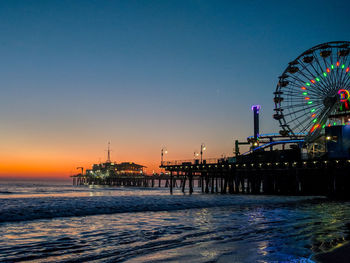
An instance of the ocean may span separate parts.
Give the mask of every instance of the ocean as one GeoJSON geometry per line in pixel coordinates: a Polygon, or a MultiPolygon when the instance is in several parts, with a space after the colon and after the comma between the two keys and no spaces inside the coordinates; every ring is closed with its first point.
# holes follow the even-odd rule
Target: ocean
{"type": "Polygon", "coordinates": [[[8,182],[0,182],[0,262],[250,262],[313,262],[312,257],[317,253],[328,251],[346,242],[350,237],[350,202],[330,201],[321,197],[305,197],[203,194],[197,188],[193,195],[183,194],[177,190],[171,196],[167,188],[130,188],[73,186],[68,183],[8,182]]]}

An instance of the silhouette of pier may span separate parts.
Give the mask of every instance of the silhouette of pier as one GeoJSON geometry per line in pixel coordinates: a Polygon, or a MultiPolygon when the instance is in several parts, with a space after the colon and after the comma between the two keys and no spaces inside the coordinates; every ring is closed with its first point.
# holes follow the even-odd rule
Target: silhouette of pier
{"type": "MultiPolygon", "coordinates": [[[[251,160],[248,162],[230,163],[228,158],[204,160],[202,164],[197,161],[176,161],[162,162],[164,163],[160,166],[170,173],[170,186],[172,181],[180,178],[184,181],[188,180],[188,189],[189,193],[193,193],[194,180],[198,180],[198,185],[203,193],[240,194],[257,194],[280,195],[312,195],[329,196],[343,198],[350,198],[350,193],[347,186],[350,186],[350,160],[318,160],[306,161],[300,160],[296,161],[262,162],[255,162],[251,160]]],[[[181,191],[186,192],[185,183],[181,191]]]]}

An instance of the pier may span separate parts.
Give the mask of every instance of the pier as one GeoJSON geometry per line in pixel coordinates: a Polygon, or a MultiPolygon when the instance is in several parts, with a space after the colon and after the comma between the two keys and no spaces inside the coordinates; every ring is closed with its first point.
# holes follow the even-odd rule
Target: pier
{"type": "Polygon", "coordinates": [[[249,136],[246,141],[235,141],[233,157],[223,158],[203,159],[203,153],[206,149],[204,142],[200,146],[200,154],[194,151],[194,159],[188,160],[164,161],[164,154],[168,154],[165,146],[161,150],[161,163],[160,168],[165,170],[165,174],[160,176],[147,176],[143,174],[143,166],[132,163],[114,164],[110,159],[110,151],[108,145],[108,157],[106,163],[96,164],[83,175],[83,169],[80,175],[73,176],[73,185],[92,184],[120,186],[159,187],[169,187],[171,194],[175,188],[181,188],[182,192],[194,193],[195,182],[202,193],[239,194],[298,195],[316,195],[350,199],[350,138],[350,66],[348,61],[350,41],[334,41],[315,46],[304,52],[289,63],[278,79],[273,101],[275,105],[273,117],[279,124],[281,130],[277,133],[269,134],[260,134],[259,127],[259,113],[261,105],[252,105],[254,125],[253,136],[249,136]],[[241,155],[239,145],[245,145],[250,149],[241,155]],[[334,60],[331,54],[335,54],[334,60]],[[323,61],[324,65],[318,62],[323,61]]]}
{"type": "Polygon", "coordinates": [[[350,185],[350,179],[349,175],[350,167],[350,160],[323,160],[283,162],[254,162],[230,163],[228,158],[203,160],[202,165],[196,161],[181,160],[164,162],[161,166],[167,173],[167,175],[133,175],[109,177],[104,179],[89,177],[81,174],[73,176],[73,185],[104,185],[120,187],[136,187],[169,188],[170,194],[176,189],[186,193],[192,194],[196,188],[203,193],[214,194],[251,194],[282,195],[315,195],[342,198],[349,198],[350,194],[347,190],[350,185]]]}
{"type": "MultiPolygon", "coordinates": [[[[169,175],[143,175],[141,176],[136,174],[132,175],[117,176],[105,178],[100,178],[92,177],[80,174],[72,176],[74,186],[85,185],[101,185],[121,187],[141,187],[164,188],[169,188],[171,193],[175,189],[182,189],[183,192],[185,192],[186,186],[189,182],[185,173],[180,174],[176,177],[169,175]]],[[[201,187],[201,180],[200,176],[195,176],[190,179],[193,186],[195,181],[197,182],[197,187],[201,187]]]]}
{"type": "Polygon", "coordinates": [[[170,180],[176,180],[179,175],[188,180],[188,192],[193,193],[193,181],[198,179],[200,188],[203,193],[240,194],[256,194],[279,195],[315,195],[344,198],[349,198],[350,194],[347,190],[350,185],[349,170],[350,172],[350,160],[324,160],[281,162],[257,162],[229,163],[229,161],[224,159],[219,159],[215,162],[200,164],[193,162],[172,161],[164,163],[161,167],[170,172],[170,180]]]}

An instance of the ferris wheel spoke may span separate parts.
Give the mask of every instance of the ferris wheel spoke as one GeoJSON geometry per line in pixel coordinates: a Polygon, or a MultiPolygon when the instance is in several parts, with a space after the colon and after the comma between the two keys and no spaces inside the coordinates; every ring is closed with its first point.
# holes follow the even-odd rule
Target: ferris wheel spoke
{"type": "MultiPolygon", "coordinates": [[[[306,131],[308,127],[309,127],[313,126],[310,124],[310,119],[307,117],[303,116],[303,117],[298,118],[298,125],[304,128],[305,129],[301,129],[298,131],[306,131]],[[306,130],[305,128],[306,126],[306,130]]],[[[293,126],[292,130],[293,128],[293,130],[297,130],[297,126],[293,126]]]]}
{"type": "Polygon", "coordinates": [[[319,111],[320,107],[321,106],[312,107],[310,106],[305,108],[299,109],[298,110],[285,114],[282,115],[286,117],[287,116],[293,115],[291,114],[301,113],[305,114],[305,111],[310,110],[310,114],[311,113],[319,111]],[[315,109],[315,111],[311,112],[312,109],[315,109]]]}
{"type": "Polygon", "coordinates": [[[348,56],[344,56],[342,59],[342,64],[343,64],[347,67],[349,67],[349,63],[350,65],[349,60],[349,54],[348,56]]]}
{"type": "MultiPolygon", "coordinates": [[[[311,77],[311,78],[305,74],[305,72],[300,72],[300,74],[301,74],[306,78],[309,80],[307,82],[311,81],[310,80],[310,79],[314,79],[316,77],[312,76],[311,77]]],[[[321,93],[322,93],[323,95],[324,91],[322,88],[316,87],[316,90],[321,93]]],[[[306,65],[305,67],[306,72],[307,71],[306,65]]]]}
{"type": "MultiPolygon", "coordinates": [[[[329,91],[329,87],[332,86],[331,83],[331,82],[330,78],[327,78],[327,73],[325,72],[329,72],[327,70],[328,67],[325,65],[326,66],[326,70],[323,71],[323,75],[324,77],[322,78],[325,84],[325,90],[326,92],[329,91]]],[[[319,65],[321,67],[320,63],[318,58],[315,59],[315,60],[319,65]]]]}
{"type": "Polygon", "coordinates": [[[299,121],[299,118],[295,124],[294,124],[292,128],[294,129],[292,130],[296,130],[300,132],[304,132],[309,129],[310,123],[310,121],[306,118],[302,119],[301,117],[299,121]]]}
{"type": "Polygon", "coordinates": [[[318,102],[321,103],[323,102],[323,99],[321,98],[314,98],[306,97],[296,96],[292,98],[287,98],[283,101],[286,102],[298,102],[302,103],[302,105],[318,103],[318,102]]]}
{"type": "Polygon", "coordinates": [[[344,82],[343,83],[343,88],[349,87],[350,85],[350,73],[346,75],[345,78],[344,82]]]}
{"type": "MultiPolygon", "coordinates": [[[[297,85],[293,83],[288,84],[291,85],[297,89],[295,90],[297,90],[300,91],[298,90],[304,91],[300,89],[302,88],[300,87],[305,87],[306,89],[305,84],[308,81],[303,81],[299,78],[297,76],[293,76],[292,78],[300,82],[300,83],[301,84],[297,85]]],[[[313,90],[308,89],[308,93],[309,92],[313,90]]],[[[319,94],[315,92],[313,92],[316,94],[319,94]]]]}
{"type": "Polygon", "coordinates": [[[318,77],[314,78],[319,80],[318,81],[312,80],[314,81],[310,87],[308,88],[310,89],[314,89],[321,94],[326,95],[326,89],[327,89],[325,85],[321,81],[318,77]]]}
{"type": "MultiPolygon", "coordinates": [[[[287,122],[288,125],[294,123],[294,122],[298,122],[298,126],[299,125],[305,126],[306,125],[305,122],[310,122],[310,115],[303,114],[301,113],[297,113],[293,112],[290,116],[290,121],[287,122]]],[[[295,127],[292,128],[295,129],[295,127]]]]}
{"type": "MultiPolygon", "coordinates": [[[[344,71],[343,69],[342,76],[340,81],[342,84],[344,89],[346,86],[347,84],[348,86],[350,79],[350,72],[346,72],[346,68],[344,71]]],[[[349,68],[348,66],[347,68],[349,68]]]]}
{"type": "Polygon", "coordinates": [[[323,101],[321,100],[308,100],[302,99],[287,98],[282,105],[289,106],[286,104],[290,103],[292,107],[302,107],[310,105],[323,104],[323,101]]]}
{"type": "MultiPolygon", "coordinates": [[[[304,108],[306,106],[305,103],[298,103],[300,104],[291,105],[287,105],[282,108],[287,109],[302,107],[304,108]]],[[[309,105],[315,105],[313,106],[317,105],[321,105],[321,103],[314,103],[309,105]]],[[[292,100],[291,102],[293,102],[292,100]]]]}
{"type": "Polygon", "coordinates": [[[304,114],[301,112],[293,112],[293,114],[288,114],[290,115],[284,117],[287,119],[291,119],[289,120],[291,121],[287,122],[288,124],[293,122],[294,120],[299,119],[307,118],[310,121],[314,120],[316,117],[316,114],[319,114],[320,110],[314,113],[315,114],[313,117],[310,112],[310,114],[304,114]]]}
{"type": "Polygon", "coordinates": [[[337,81],[338,83],[336,76],[335,77],[336,73],[335,74],[333,70],[332,73],[328,76],[330,76],[330,84],[328,89],[328,93],[330,94],[336,92],[338,89],[337,84],[338,86],[337,81]]]}
{"type": "Polygon", "coordinates": [[[285,87],[284,88],[284,89],[288,87],[295,87],[296,89],[300,89],[301,87],[305,85],[306,81],[303,80],[294,75],[295,76],[289,76],[287,77],[291,79],[287,80],[289,81],[288,85],[285,87]]]}
{"type": "Polygon", "coordinates": [[[317,74],[316,73],[316,77],[315,75],[314,78],[321,77],[322,77],[324,71],[323,70],[320,66],[319,69],[318,68],[317,70],[315,65],[319,65],[317,63],[318,62],[317,59],[318,61],[317,55],[314,55],[314,60],[316,61],[316,64],[311,63],[310,65],[317,74]]]}
{"type": "Polygon", "coordinates": [[[331,56],[330,57],[330,68],[332,69],[332,73],[334,73],[330,75],[333,86],[335,82],[336,84],[337,80],[336,75],[334,69],[333,55],[331,56]]]}
{"type": "MultiPolygon", "coordinates": [[[[323,61],[325,65],[327,73],[329,73],[329,72],[331,69],[333,64],[328,62],[326,58],[323,58],[323,61]]],[[[329,87],[331,87],[334,81],[333,76],[333,74],[328,74],[326,78],[326,79],[328,82],[329,87]]]]}
{"type": "Polygon", "coordinates": [[[292,88],[296,90],[302,89],[300,88],[305,85],[293,82],[290,82],[286,88],[285,86],[286,90],[289,86],[289,88],[292,88]]]}
{"type": "MultiPolygon", "coordinates": [[[[328,108],[324,108],[320,111],[319,111],[315,117],[315,119],[313,119],[313,123],[307,128],[311,129],[310,128],[313,127],[312,129],[317,130],[321,129],[323,125],[325,125],[327,119],[332,107],[328,108]]],[[[310,132],[314,132],[312,131],[310,130],[310,132]]]]}
{"type": "Polygon", "coordinates": [[[342,75],[341,68],[338,55],[338,51],[337,53],[336,72],[336,80],[338,80],[338,84],[340,84],[340,76],[342,75]]]}
{"type": "Polygon", "coordinates": [[[303,77],[307,80],[304,82],[308,82],[312,79],[316,77],[308,70],[308,65],[307,65],[303,62],[301,61],[303,60],[299,60],[300,65],[302,66],[302,70],[299,71],[299,74],[303,75],[303,77]]]}
{"type": "Polygon", "coordinates": [[[316,61],[315,68],[317,65],[318,69],[317,71],[319,75],[319,76],[323,77],[322,76],[324,72],[325,74],[326,70],[321,64],[319,60],[319,58],[317,54],[315,57],[314,55],[315,63],[316,61]]]}
{"type": "MultiPolygon", "coordinates": [[[[320,81],[322,78],[324,71],[320,73],[318,72],[314,66],[314,64],[311,64],[311,67],[316,71],[318,76],[314,78],[317,80],[318,79],[319,81],[314,82],[321,86],[320,89],[325,90],[327,89],[327,84],[322,81],[320,81]]],[[[318,61],[317,58],[318,57],[315,57],[315,61],[318,61]]]]}
{"type": "Polygon", "coordinates": [[[322,98],[325,96],[320,97],[320,95],[314,91],[312,90],[287,90],[289,91],[284,91],[283,94],[285,96],[291,96],[302,97],[302,98],[306,97],[310,97],[310,95],[313,95],[312,99],[313,98],[322,98]]]}
{"type": "Polygon", "coordinates": [[[324,65],[326,67],[322,67],[321,63],[318,57],[317,55],[315,58],[315,60],[318,66],[321,70],[321,74],[324,75],[325,72],[327,75],[326,71],[327,67],[328,66],[324,65]]]}
{"type": "Polygon", "coordinates": [[[320,84],[320,82],[315,82],[312,87],[313,88],[317,87],[317,91],[321,91],[322,95],[325,95],[323,96],[327,95],[327,87],[324,87],[326,86],[320,84]]]}
{"type": "MultiPolygon", "coordinates": [[[[291,92],[284,92],[283,96],[294,96],[299,98],[303,98],[305,101],[305,97],[310,97],[311,99],[315,99],[320,95],[318,94],[313,91],[305,91],[302,93],[294,91],[289,91],[291,92]]],[[[318,98],[321,99],[323,98],[318,98]]]]}

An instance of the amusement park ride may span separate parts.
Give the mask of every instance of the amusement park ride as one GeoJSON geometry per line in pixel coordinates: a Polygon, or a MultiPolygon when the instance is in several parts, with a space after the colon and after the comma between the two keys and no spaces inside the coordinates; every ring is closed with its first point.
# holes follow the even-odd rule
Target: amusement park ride
{"type": "Polygon", "coordinates": [[[350,60],[349,56],[350,50],[350,41],[336,41],[318,45],[306,51],[290,62],[280,77],[274,95],[274,111],[273,118],[278,121],[281,128],[278,134],[259,135],[258,121],[259,105],[254,105],[252,109],[254,113],[254,136],[248,137],[246,142],[240,142],[236,141],[235,148],[236,157],[239,157],[239,144],[251,144],[251,150],[243,155],[250,155],[268,148],[272,150],[274,146],[282,145],[283,151],[288,143],[292,149],[297,149],[304,154],[304,158],[350,158],[350,152],[350,60]]]}

